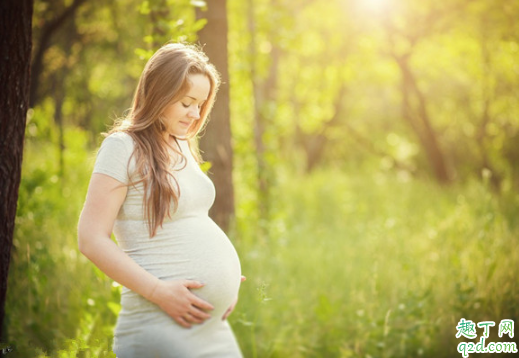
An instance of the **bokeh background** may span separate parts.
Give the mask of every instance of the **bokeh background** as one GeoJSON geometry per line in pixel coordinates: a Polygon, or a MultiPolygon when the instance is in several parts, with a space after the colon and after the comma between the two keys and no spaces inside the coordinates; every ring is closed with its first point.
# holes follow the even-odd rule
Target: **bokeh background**
{"type": "Polygon", "coordinates": [[[497,322],[486,342],[518,340],[496,335],[500,319],[519,320],[519,95],[519,2],[514,0],[229,0],[225,1],[149,0],[36,0],[34,5],[32,87],[6,309],[6,342],[15,347],[12,357],[114,357],[111,347],[121,288],[78,252],[76,226],[103,131],[131,105],[132,95],[145,62],[158,47],[170,40],[196,42],[212,6],[225,6],[228,23],[227,37],[235,214],[227,230],[240,255],[243,273],[249,278],[243,283],[238,306],[229,319],[246,357],[458,357],[456,327],[460,319],[497,322]]]}

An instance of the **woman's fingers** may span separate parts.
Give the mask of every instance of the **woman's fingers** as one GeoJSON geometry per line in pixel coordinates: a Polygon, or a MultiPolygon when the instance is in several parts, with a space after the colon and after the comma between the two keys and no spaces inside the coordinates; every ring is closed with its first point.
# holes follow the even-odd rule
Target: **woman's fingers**
{"type": "Polygon", "coordinates": [[[227,318],[233,311],[235,307],[236,303],[233,303],[227,310],[223,316],[222,319],[223,320],[227,319],[227,318]]]}
{"type": "Polygon", "coordinates": [[[207,302],[208,301],[203,300],[197,296],[191,293],[190,300],[192,305],[197,307],[198,308],[204,310],[214,310],[214,306],[207,302]]]}
{"type": "Polygon", "coordinates": [[[227,310],[223,316],[222,315],[222,320],[225,320],[233,311],[237,303],[238,298],[235,299],[235,300],[227,310]]]}
{"type": "MultiPolygon", "coordinates": [[[[157,287],[153,295],[153,302],[157,304],[173,318],[181,327],[189,328],[194,324],[203,324],[206,320],[211,318],[210,311],[214,310],[214,306],[196,295],[192,290],[206,286],[202,283],[194,280],[174,280],[172,281],[161,281],[157,287]]],[[[236,303],[235,301],[223,316],[224,321],[231,313],[236,303]]],[[[246,278],[242,275],[241,279],[242,283],[246,278]]]]}
{"type": "Polygon", "coordinates": [[[195,295],[189,288],[199,288],[205,285],[197,281],[185,280],[174,280],[172,281],[160,281],[150,300],[161,308],[179,324],[183,327],[189,328],[193,324],[199,324],[212,317],[206,312],[215,309],[212,305],[195,295]]]}
{"type": "Polygon", "coordinates": [[[190,328],[192,324],[199,324],[203,323],[206,319],[210,318],[210,315],[206,314],[206,313],[195,308],[176,318],[175,319],[178,323],[184,327],[189,328],[190,328]]]}
{"type": "Polygon", "coordinates": [[[232,310],[230,307],[225,313],[222,318],[222,320],[225,320],[230,314],[232,310]]]}
{"type": "Polygon", "coordinates": [[[210,319],[211,315],[199,309],[198,307],[192,306],[191,311],[190,309],[187,313],[196,318],[202,320],[210,319]]]}
{"type": "MultiPolygon", "coordinates": [[[[237,298],[232,305],[228,308],[222,317],[222,320],[228,319],[227,318],[233,311],[237,303],[237,298]]],[[[241,282],[245,281],[246,279],[246,277],[242,275],[241,278],[241,282]]]]}
{"type": "Polygon", "coordinates": [[[186,313],[180,316],[174,317],[175,321],[183,327],[187,328],[191,328],[192,324],[200,324],[204,322],[206,318],[202,318],[198,317],[196,313],[186,312],[186,313]]]}
{"type": "Polygon", "coordinates": [[[186,320],[184,317],[176,317],[178,318],[174,318],[176,322],[180,325],[185,328],[191,328],[191,326],[186,320]]]}
{"type": "Polygon", "coordinates": [[[183,285],[188,288],[200,288],[204,286],[206,284],[197,281],[189,280],[183,280],[183,285]]]}
{"type": "MultiPolygon", "coordinates": [[[[191,294],[189,298],[192,304],[193,305],[199,307],[200,309],[207,310],[213,310],[214,306],[190,292],[191,294]]],[[[206,285],[197,281],[185,280],[184,282],[184,286],[189,289],[190,288],[200,288],[206,285]]]]}
{"type": "Polygon", "coordinates": [[[205,320],[205,318],[201,318],[196,316],[196,315],[189,312],[187,314],[186,312],[185,318],[184,318],[187,322],[200,324],[201,323],[205,320]]]}

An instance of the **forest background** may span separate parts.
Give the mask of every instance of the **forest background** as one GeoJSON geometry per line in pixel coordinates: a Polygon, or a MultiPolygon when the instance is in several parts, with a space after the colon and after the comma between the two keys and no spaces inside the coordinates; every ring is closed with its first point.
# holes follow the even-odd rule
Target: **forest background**
{"type": "MultiPolygon", "coordinates": [[[[121,288],[78,252],[76,228],[97,149],[108,126],[128,108],[141,70],[155,49],[170,40],[196,42],[214,6],[223,6],[228,20],[227,36],[231,132],[224,140],[232,144],[234,208],[224,226],[239,253],[247,280],[243,283],[238,306],[229,319],[246,357],[458,357],[456,327],[461,318],[479,321],[518,320],[519,214],[519,22],[519,1],[455,0],[441,1],[381,0],[250,0],[204,1],[170,0],[43,0],[34,2],[32,78],[23,167],[9,279],[2,345],[14,347],[12,357],[112,357],[111,347],[121,288]]],[[[495,326],[486,342],[518,339],[498,336],[495,326]]],[[[206,135],[217,129],[208,126],[206,135]]]]}

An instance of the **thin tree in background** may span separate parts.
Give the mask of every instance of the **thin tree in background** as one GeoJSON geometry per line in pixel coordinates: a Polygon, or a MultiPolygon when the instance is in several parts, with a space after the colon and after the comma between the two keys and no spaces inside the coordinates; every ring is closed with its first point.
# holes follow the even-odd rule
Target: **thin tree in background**
{"type": "Polygon", "coordinates": [[[23,154],[23,145],[29,96],[33,0],[3,0],[0,4],[0,50],[1,56],[0,63],[0,81],[2,88],[0,99],[0,223],[0,252],[1,256],[0,271],[1,280],[0,295],[0,340],[5,341],[4,333],[5,302],[7,290],[7,285],[15,218],[17,206],[18,192],[21,176],[21,166],[23,154]]]}
{"type": "Polygon", "coordinates": [[[229,98],[229,83],[227,37],[228,28],[226,0],[214,0],[207,3],[207,10],[197,9],[197,18],[207,18],[207,24],[198,33],[199,41],[206,53],[221,75],[222,81],[212,113],[204,134],[201,139],[200,145],[204,159],[211,163],[209,174],[215,185],[217,191],[215,202],[210,212],[211,216],[224,231],[228,231],[231,219],[234,215],[234,189],[232,180],[233,156],[231,141],[229,98]]]}
{"type": "MultiPolygon", "coordinates": [[[[254,103],[253,108],[254,114],[254,142],[256,151],[257,169],[258,206],[260,221],[260,237],[265,236],[268,230],[268,220],[270,216],[272,195],[272,188],[275,174],[267,161],[268,150],[268,146],[265,140],[265,136],[271,123],[271,119],[275,117],[278,86],[280,61],[282,56],[282,51],[276,42],[272,41],[269,55],[268,68],[265,75],[261,75],[259,70],[260,64],[259,58],[261,56],[258,50],[258,25],[255,12],[256,4],[254,0],[247,0],[247,25],[250,38],[248,51],[254,103]]],[[[275,38],[275,35],[271,27],[269,38],[275,38]]],[[[269,5],[273,6],[279,4],[275,1],[271,1],[269,5]]]]}
{"type": "Polygon", "coordinates": [[[411,59],[416,50],[418,43],[434,33],[444,31],[447,22],[443,21],[447,14],[460,12],[464,4],[455,4],[442,9],[430,9],[420,22],[422,27],[399,28],[394,21],[386,20],[384,25],[387,39],[390,47],[388,53],[395,62],[401,75],[401,83],[400,88],[402,99],[401,110],[402,116],[417,137],[425,153],[435,178],[440,183],[445,184],[453,180],[448,165],[447,158],[441,145],[440,131],[435,128],[430,108],[428,97],[420,87],[418,78],[412,68],[411,59]],[[405,42],[408,47],[404,50],[398,49],[397,41],[405,42]]]}

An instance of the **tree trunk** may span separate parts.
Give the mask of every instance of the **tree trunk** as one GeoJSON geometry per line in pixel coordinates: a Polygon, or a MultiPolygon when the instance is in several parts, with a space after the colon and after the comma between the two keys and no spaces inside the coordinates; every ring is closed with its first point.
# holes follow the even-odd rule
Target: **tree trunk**
{"type": "Polygon", "coordinates": [[[232,178],[233,156],[231,141],[230,112],[229,103],[229,84],[227,38],[228,29],[226,0],[214,0],[207,3],[207,11],[203,12],[197,7],[197,18],[207,18],[207,24],[198,33],[199,42],[203,47],[204,51],[220,73],[222,82],[205,133],[201,139],[200,145],[204,158],[212,164],[209,174],[215,185],[217,194],[215,202],[210,212],[211,217],[224,231],[228,231],[231,219],[234,215],[234,190],[232,178]]]}
{"type": "MultiPolygon", "coordinates": [[[[260,231],[259,236],[261,237],[268,232],[268,220],[270,215],[271,205],[271,187],[274,180],[274,172],[267,162],[266,158],[268,150],[264,138],[271,119],[275,117],[275,113],[276,93],[278,85],[278,72],[282,51],[276,43],[271,43],[272,47],[269,56],[269,66],[266,78],[260,78],[258,72],[259,62],[258,60],[261,55],[258,51],[255,11],[255,4],[254,0],[248,0],[247,5],[247,21],[250,38],[248,50],[249,54],[250,74],[253,89],[254,107],[254,140],[256,152],[257,166],[258,208],[260,220],[260,231]]],[[[273,5],[272,1],[269,5],[273,5]]]]}
{"type": "Polygon", "coordinates": [[[6,340],[3,323],[5,315],[5,302],[7,290],[7,283],[19,187],[21,176],[21,166],[23,154],[23,145],[28,104],[30,76],[31,45],[33,0],[1,0],[0,5],[0,54],[0,81],[2,88],[0,99],[0,165],[0,252],[1,257],[0,268],[1,283],[0,290],[0,340],[6,340]]]}
{"type": "Polygon", "coordinates": [[[341,116],[344,114],[344,99],[346,92],[346,84],[341,83],[334,102],[334,112],[332,116],[322,124],[321,128],[317,133],[305,136],[298,122],[296,125],[296,131],[306,155],[306,172],[309,173],[313,171],[320,163],[322,159],[328,139],[326,135],[326,132],[339,124],[341,116]]]}
{"type": "Polygon", "coordinates": [[[490,181],[494,191],[499,192],[501,187],[502,177],[494,165],[489,155],[486,143],[488,139],[488,127],[492,120],[491,111],[490,109],[493,98],[493,92],[491,83],[491,79],[493,72],[493,68],[491,52],[488,46],[488,41],[485,35],[485,31],[482,31],[482,34],[480,42],[482,61],[487,76],[481,82],[483,97],[483,108],[480,116],[481,118],[475,139],[481,158],[480,160],[479,175],[485,170],[490,170],[490,181]]]}
{"type": "Polygon", "coordinates": [[[250,74],[253,88],[254,106],[254,143],[256,151],[257,169],[257,182],[259,215],[262,220],[268,218],[268,206],[269,200],[267,178],[267,167],[265,161],[265,147],[263,137],[265,130],[265,126],[264,117],[261,112],[261,108],[265,100],[256,70],[258,65],[256,63],[258,55],[256,49],[256,25],[254,11],[254,4],[253,0],[248,0],[247,5],[247,21],[250,38],[248,51],[250,58],[250,74]]]}
{"type": "Polygon", "coordinates": [[[64,156],[65,152],[64,135],[63,110],[63,105],[65,100],[65,96],[63,88],[63,81],[58,81],[55,76],[53,79],[54,105],[55,103],[54,116],[55,123],[58,127],[58,142],[59,164],[59,176],[61,181],[63,181],[65,177],[65,169],[64,156]]]}
{"type": "Polygon", "coordinates": [[[437,181],[443,184],[449,182],[450,180],[446,163],[445,156],[442,151],[438,140],[437,135],[432,126],[428,111],[425,97],[419,88],[416,79],[409,66],[407,56],[394,56],[395,59],[401,71],[402,77],[403,114],[403,115],[417,135],[430,163],[437,181]],[[413,108],[411,97],[413,93],[416,100],[417,108],[413,108]]]}

